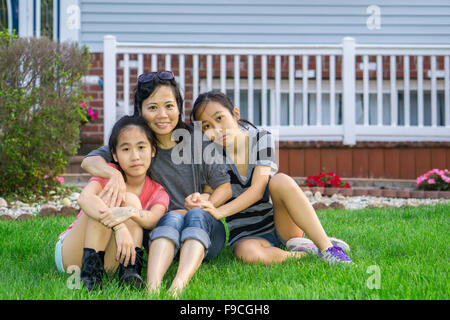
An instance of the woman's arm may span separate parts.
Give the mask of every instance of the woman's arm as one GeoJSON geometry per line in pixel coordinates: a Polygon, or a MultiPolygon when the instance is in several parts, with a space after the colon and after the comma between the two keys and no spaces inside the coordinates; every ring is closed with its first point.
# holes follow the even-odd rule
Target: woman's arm
{"type": "MultiPolygon", "coordinates": [[[[214,206],[218,207],[220,206],[230,199],[231,199],[232,195],[232,191],[231,184],[228,182],[219,186],[215,189],[214,190],[209,197],[208,201],[212,203],[214,206]]],[[[206,193],[202,195],[206,196],[206,193]]]]}
{"type": "Polygon", "coordinates": [[[122,175],[120,171],[108,165],[104,158],[100,156],[91,156],[86,158],[81,162],[81,167],[91,175],[110,179],[99,195],[100,198],[110,207],[119,207],[122,202],[125,201],[126,187],[125,182],[122,175]]]}
{"type": "Polygon", "coordinates": [[[203,208],[210,213],[217,219],[219,219],[227,217],[242,211],[253,205],[263,197],[269,179],[270,167],[262,166],[256,166],[253,173],[251,185],[249,188],[235,199],[224,205],[220,206],[211,201],[211,196],[209,202],[203,202],[203,208]]]}

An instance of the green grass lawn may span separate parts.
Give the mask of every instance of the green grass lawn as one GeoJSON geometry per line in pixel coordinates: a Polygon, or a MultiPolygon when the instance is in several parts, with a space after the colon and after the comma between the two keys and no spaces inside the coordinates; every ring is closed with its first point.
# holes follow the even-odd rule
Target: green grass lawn
{"type": "MultiPolygon", "coordinates": [[[[185,299],[331,299],[450,299],[448,271],[449,253],[447,246],[449,239],[449,220],[450,204],[426,207],[398,209],[369,209],[353,211],[340,210],[320,211],[318,215],[327,233],[346,240],[351,246],[350,256],[357,265],[353,267],[329,266],[312,255],[300,260],[291,259],[283,264],[270,266],[244,264],[234,258],[229,247],[225,248],[216,260],[202,265],[180,298],[185,299]]],[[[0,221],[0,299],[170,299],[167,289],[175,275],[177,262],[170,268],[164,282],[164,289],[157,295],[149,296],[145,290],[131,290],[119,287],[116,278],[104,282],[103,290],[88,295],[82,290],[68,289],[67,282],[72,275],[58,272],[54,262],[54,249],[57,236],[72,222],[73,218],[38,218],[20,222],[0,221]]]]}

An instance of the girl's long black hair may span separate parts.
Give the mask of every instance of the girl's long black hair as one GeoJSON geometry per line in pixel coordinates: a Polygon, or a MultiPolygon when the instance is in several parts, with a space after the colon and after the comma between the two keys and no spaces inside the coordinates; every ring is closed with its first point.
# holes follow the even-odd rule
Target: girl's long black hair
{"type": "MultiPolygon", "coordinates": [[[[216,102],[220,104],[224,107],[233,115],[234,106],[230,98],[220,91],[218,90],[213,90],[201,94],[198,96],[194,103],[190,117],[191,122],[194,122],[196,119],[196,115],[199,110],[203,108],[211,101],[216,102]]],[[[255,128],[257,127],[254,124],[247,120],[243,119],[238,119],[238,123],[245,126],[247,124],[255,128]]]]}

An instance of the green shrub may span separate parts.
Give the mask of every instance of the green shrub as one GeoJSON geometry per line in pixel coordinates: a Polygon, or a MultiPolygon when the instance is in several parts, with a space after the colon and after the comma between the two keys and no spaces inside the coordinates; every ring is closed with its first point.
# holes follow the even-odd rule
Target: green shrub
{"type": "Polygon", "coordinates": [[[45,195],[59,183],[54,177],[62,174],[66,165],[79,146],[80,124],[87,122],[87,111],[79,104],[85,100],[81,92],[81,79],[86,73],[89,67],[90,56],[87,48],[80,49],[76,43],[68,43],[58,44],[46,38],[20,38],[0,31],[0,195],[16,194],[22,196],[45,195]]]}

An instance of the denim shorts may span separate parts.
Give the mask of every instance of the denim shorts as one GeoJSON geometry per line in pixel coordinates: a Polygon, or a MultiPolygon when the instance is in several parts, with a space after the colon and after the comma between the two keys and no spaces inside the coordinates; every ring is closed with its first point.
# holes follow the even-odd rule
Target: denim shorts
{"type": "Polygon", "coordinates": [[[64,233],[58,240],[55,247],[55,261],[58,271],[63,272],[65,272],[63,263],[62,258],[62,243],[64,239],[69,233],[71,231],[68,231],[64,233]]]}
{"type": "Polygon", "coordinates": [[[245,236],[240,238],[232,244],[232,248],[234,251],[234,248],[239,241],[245,239],[263,239],[267,241],[271,244],[271,246],[280,248],[281,246],[285,246],[286,242],[284,241],[276,230],[276,228],[273,228],[273,230],[267,233],[260,235],[255,235],[245,236]]]}
{"type": "Polygon", "coordinates": [[[148,242],[144,239],[144,246],[148,243],[146,249],[149,249],[151,241],[160,238],[166,238],[172,241],[175,245],[176,255],[185,240],[190,239],[195,239],[202,243],[205,248],[205,256],[204,260],[212,260],[217,256],[225,244],[226,236],[225,227],[221,221],[217,220],[204,210],[196,208],[188,211],[184,216],[176,211],[172,211],[165,214],[159,221],[156,227],[148,235],[148,242]]]}

